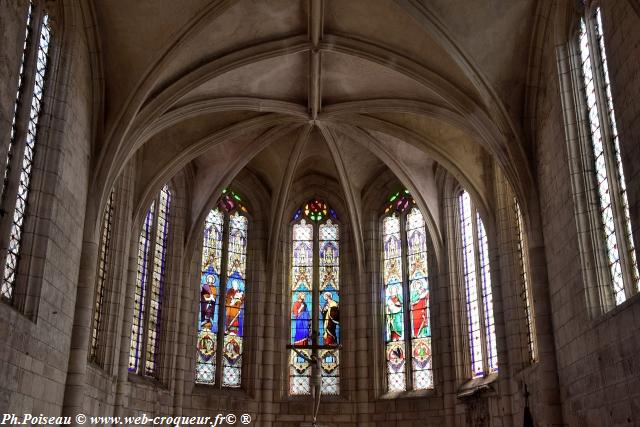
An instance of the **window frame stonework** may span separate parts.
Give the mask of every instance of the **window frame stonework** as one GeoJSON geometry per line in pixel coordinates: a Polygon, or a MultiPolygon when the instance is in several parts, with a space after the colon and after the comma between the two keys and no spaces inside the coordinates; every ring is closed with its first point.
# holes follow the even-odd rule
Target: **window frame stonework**
{"type": "MultiPolygon", "coordinates": [[[[164,381],[163,374],[165,370],[163,365],[165,349],[166,327],[167,312],[171,309],[166,297],[171,293],[168,288],[170,284],[169,277],[171,266],[170,260],[172,255],[175,215],[175,204],[176,196],[171,185],[167,183],[157,194],[145,212],[141,225],[141,232],[136,234],[136,248],[139,252],[140,242],[150,209],[154,208],[151,217],[150,232],[147,238],[150,243],[144,269],[146,277],[144,301],[141,309],[143,320],[142,325],[137,326],[143,330],[139,335],[141,349],[137,359],[137,363],[132,371],[131,363],[133,347],[129,347],[128,370],[129,377],[140,377],[154,379],[158,381],[164,381]],[[147,354],[150,341],[148,334],[152,292],[150,283],[153,279],[156,256],[155,249],[157,245],[159,213],[161,194],[165,188],[168,195],[166,218],[166,233],[164,237],[161,270],[160,286],[162,287],[158,304],[157,320],[160,324],[157,333],[159,333],[154,342],[155,356],[153,371],[147,373],[147,354]],[[164,306],[168,310],[163,310],[164,306]]],[[[136,282],[133,288],[134,293],[133,297],[135,301],[135,296],[138,286],[138,279],[136,275],[136,282]]],[[[129,343],[134,333],[134,324],[132,320],[129,343]]],[[[136,316],[136,310],[134,302],[132,316],[136,316]]],[[[140,263],[136,262],[137,269],[140,263]]]]}
{"type": "MultiPolygon", "coordinates": [[[[246,333],[247,329],[247,311],[248,303],[246,298],[250,289],[248,285],[250,281],[249,272],[251,264],[250,259],[249,237],[252,233],[252,225],[254,219],[244,204],[238,204],[230,210],[221,207],[221,201],[225,194],[231,196],[237,193],[226,189],[217,204],[210,211],[217,209],[221,211],[223,219],[221,255],[219,279],[219,303],[221,306],[227,293],[228,270],[230,217],[237,213],[247,219],[245,251],[245,288],[244,292],[245,298],[243,305],[243,327],[241,356],[242,360],[240,368],[240,383],[236,386],[224,385],[222,380],[224,367],[223,358],[224,335],[224,314],[225,310],[218,306],[217,313],[218,313],[216,339],[216,351],[214,369],[214,381],[209,383],[194,379],[195,384],[209,389],[236,390],[246,388],[247,367],[248,363],[247,358],[248,337],[246,333]]],[[[201,238],[199,265],[202,266],[203,242],[201,238]]],[[[198,276],[200,281],[203,273],[200,268],[198,276]]],[[[205,220],[203,224],[203,231],[200,235],[204,235],[205,220]]],[[[196,359],[195,370],[197,370],[198,361],[196,359]]]]}
{"type": "Polygon", "coordinates": [[[22,51],[10,138],[2,151],[5,155],[5,161],[0,163],[0,170],[4,176],[0,209],[0,256],[3,265],[2,286],[12,294],[8,298],[4,292],[0,299],[34,321],[38,311],[41,280],[30,280],[30,274],[39,274],[35,269],[41,268],[41,264],[32,265],[30,259],[34,251],[40,252],[40,247],[36,243],[42,239],[31,231],[38,220],[34,215],[41,209],[41,203],[38,193],[50,184],[43,181],[42,170],[49,161],[46,154],[50,136],[48,131],[51,115],[53,94],[56,90],[56,77],[59,59],[57,42],[61,35],[60,27],[56,17],[58,12],[54,7],[45,7],[44,2],[40,0],[31,0],[25,10],[25,37],[22,51]],[[21,179],[24,173],[25,151],[28,147],[31,151],[29,169],[26,173],[27,183],[22,193],[23,209],[19,235],[12,280],[5,285],[5,276],[9,253],[9,248],[21,179]],[[40,81],[40,93],[37,111],[31,111],[38,73],[40,81]],[[46,37],[46,46],[42,47],[42,37],[46,37]],[[42,32],[45,25],[47,30],[46,34],[42,32]],[[37,123],[30,128],[30,122],[37,123]]]}
{"type": "Polygon", "coordinates": [[[487,314],[485,313],[486,297],[483,292],[486,285],[483,281],[484,274],[481,259],[481,245],[478,232],[478,221],[482,221],[486,242],[486,250],[489,250],[489,238],[486,227],[478,209],[472,197],[466,190],[459,188],[454,194],[454,220],[456,237],[455,241],[456,261],[456,266],[458,273],[458,280],[461,318],[462,344],[464,352],[463,361],[464,380],[472,382],[485,379],[489,380],[498,375],[500,363],[498,355],[497,328],[495,317],[495,310],[493,286],[493,270],[489,253],[486,254],[486,264],[490,270],[486,274],[490,281],[488,285],[491,293],[491,314],[493,325],[493,339],[495,343],[495,356],[491,357],[487,349],[488,343],[486,321],[487,314]],[[471,238],[472,250],[474,261],[474,270],[479,316],[479,325],[482,362],[482,374],[475,375],[473,367],[473,359],[471,355],[470,332],[469,327],[470,321],[467,306],[467,283],[465,279],[465,265],[466,259],[464,254],[463,225],[461,220],[460,199],[464,193],[468,194],[471,219],[472,234],[471,238]],[[488,361],[495,358],[495,367],[488,361]]]}
{"type": "MultiPolygon", "coordinates": [[[[293,302],[292,278],[293,262],[294,226],[305,221],[313,227],[312,241],[312,267],[311,290],[312,297],[311,308],[311,339],[319,335],[319,329],[318,325],[321,318],[320,283],[320,227],[329,221],[338,227],[339,262],[338,267],[338,290],[340,297],[339,307],[341,311],[344,304],[344,297],[345,293],[341,286],[344,275],[344,268],[343,255],[345,244],[345,225],[339,220],[337,215],[326,201],[328,211],[321,220],[317,221],[302,213],[296,218],[299,212],[303,212],[306,204],[315,201],[324,201],[322,197],[314,197],[297,209],[293,219],[288,224],[287,240],[286,285],[286,301],[287,325],[286,330],[288,334],[286,340],[290,343],[292,328],[290,313],[293,302]]],[[[345,352],[341,347],[344,337],[344,321],[340,322],[340,336],[337,349],[324,351],[338,351],[338,356],[337,393],[322,394],[323,399],[335,399],[346,396],[344,374],[341,369],[345,352]]],[[[286,350],[286,376],[285,380],[286,388],[285,395],[290,399],[306,399],[311,397],[312,387],[312,380],[314,373],[315,365],[310,366],[309,386],[310,390],[309,394],[301,393],[297,394],[291,393],[291,361],[294,350],[286,350]]],[[[341,312],[341,319],[345,318],[345,314],[341,312]]],[[[315,349],[308,352],[315,354],[315,349]]]]}
{"type": "Polygon", "coordinates": [[[587,305],[591,316],[595,318],[623,303],[638,293],[638,280],[636,250],[630,230],[631,226],[619,145],[615,121],[614,101],[611,96],[611,83],[608,78],[603,28],[597,21],[597,15],[602,13],[598,2],[592,1],[582,7],[568,38],[568,45],[558,47],[558,65],[563,106],[564,106],[566,139],[576,212],[583,277],[585,282],[587,305]],[[594,132],[600,135],[604,180],[609,198],[615,244],[614,248],[618,255],[617,260],[610,263],[611,247],[606,245],[607,238],[601,205],[602,200],[597,177],[597,159],[594,142],[598,137],[594,132]],[[595,116],[590,119],[583,55],[588,55],[594,95],[592,99],[591,114],[595,116]],[[623,296],[616,299],[612,268],[618,261],[621,273],[623,296]],[[585,37],[587,50],[581,49],[581,37],[585,37]]]}
{"type": "Polygon", "coordinates": [[[379,276],[378,280],[380,292],[380,305],[382,337],[381,341],[382,351],[382,385],[383,396],[394,397],[429,395],[435,391],[436,376],[434,371],[434,362],[433,315],[432,300],[434,286],[433,251],[427,225],[426,217],[406,190],[393,192],[394,195],[402,193],[399,197],[408,197],[409,205],[401,212],[397,212],[390,207],[381,215],[377,217],[378,233],[378,241],[377,250],[379,266],[379,276]],[[411,333],[411,307],[410,292],[409,263],[407,228],[407,218],[413,209],[417,209],[422,216],[424,224],[425,242],[425,256],[427,263],[427,278],[429,297],[428,309],[429,317],[431,349],[431,386],[423,388],[414,388],[413,350],[411,333]],[[394,215],[398,216],[400,224],[402,275],[401,283],[403,295],[403,322],[405,333],[403,341],[405,346],[405,385],[404,390],[389,390],[386,330],[386,301],[384,277],[384,219],[394,215]]]}

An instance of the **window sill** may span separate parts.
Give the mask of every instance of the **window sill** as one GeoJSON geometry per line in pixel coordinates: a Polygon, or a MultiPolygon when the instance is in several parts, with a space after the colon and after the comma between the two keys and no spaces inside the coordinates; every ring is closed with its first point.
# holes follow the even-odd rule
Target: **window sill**
{"type": "Polygon", "coordinates": [[[598,326],[603,323],[605,323],[622,312],[628,309],[640,301],[640,293],[637,293],[632,296],[620,304],[616,306],[605,312],[600,316],[593,321],[593,327],[598,326]]]}
{"type": "Polygon", "coordinates": [[[168,390],[167,386],[162,383],[161,381],[154,377],[148,376],[144,376],[139,374],[135,374],[130,372],[128,374],[128,381],[135,384],[149,387],[158,388],[165,390],[168,390]]]}
{"type": "MultiPolygon", "coordinates": [[[[310,395],[285,395],[284,401],[299,402],[313,402],[313,397],[310,395]]],[[[321,402],[346,402],[349,400],[345,396],[339,395],[321,395],[321,402]]]]}
{"type": "Polygon", "coordinates": [[[495,382],[498,378],[498,374],[499,373],[495,372],[488,375],[481,377],[472,379],[462,384],[458,390],[457,397],[460,398],[464,398],[479,394],[485,391],[489,391],[493,392],[494,390],[491,384],[495,382]]]}
{"type": "Polygon", "coordinates": [[[427,389],[423,390],[417,390],[397,392],[388,392],[378,397],[379,400],[391,400],[395,399],[416,398],[435,397],[436,393],[435,389],[427,389]]]}
{"type": "Polygon", "coordinates": [[[251,398],[247,392],[241,387],[240,388],[224,387],[220,387],[214,384],[207,384],[195,383],[192,394],[201,396],[202,395],[222,395],[227,396],[231,398],[239,398],[247,400],[251,398]]]}

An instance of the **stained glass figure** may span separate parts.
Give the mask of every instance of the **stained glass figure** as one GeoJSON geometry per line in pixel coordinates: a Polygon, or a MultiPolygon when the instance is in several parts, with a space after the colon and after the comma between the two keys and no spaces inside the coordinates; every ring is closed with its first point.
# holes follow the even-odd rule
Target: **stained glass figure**
{"type": "Polygon", "coordinates": [[[6,161],[4,179],[1,185],[4,215],[12,220],[8,238],[7,249],[0,291],[0,297],[7,301],[12,301],[18,266],[22,238],[31,184],[31,177],[39,128],[39,120],[42,108],[49,57],[49,46],[51,38],[51,31],[48,14],[37,14],[32,1],[30,2],[27,18],[21,65],[19,74],[9,146],[6,161]],[[27,84],[27,73],[32,73],[31,84],[27,84]],[[24,131],[18,132],[18,122],[25,127],[24,131]],[[26,111],[20,108],[22,103],[30,108],[26,111]],[[31,91],[31,99],[24,99],[31,91]],[[37,55],[30,55],[34,48],[37,55]],[[7,185],[10,181],[18,185],[7,185]],[[35,36],[37,41],[33,43],[35,36]]]}
{"type": "Polygon", "coordinates": [[[134,296],[133,318],[131,322],[131,345],[129,353],[129,371],[138,374],[157,376],[158,356],[162,326],[162,303],[164,292],[165,273],[167,254],[167,241],[169,234],[169,213],[171,205],[171,193],[168,185],[164,185],[147,211],[138,243],[138,273],[136,279],[136,290],[134,296]]]}
{"type": "Polygon", "coordinates": [[[203,237],[202,264],[200,283],[200,301],[198,322],[197,358],[195,379],[197,383],[236,388],[241,386],[244,327],[245,316],[244,309],[246,294],[246,265],[247,249],[248,211],[242,202],[242,196],[230,189],[225,189],[217,202],[217,207],[210,211],[205,221],[203,237]],[[217,366],[222,366],[221,372],[217,373],[217,366]]]}
{"type": "Polygon", "coordinates": [[[196,382],[207,384],[214,384],[215,380],[218,322],[218,318],[220,287],[220,278],[222,251],[224,216],[220,209],[213,209],[209,213],[205,221],[203,237],[203,245],[200,290],[200,302],[198,327],[196,375],[196,382]]]}
{"type": "Polygon", "coordinates": [[[291,268],[290,288],[291,308],[291,331],[290,344],[300,347],[314,345],[314,329],[317,333],[317,344],[324,346],[321,350],[302,349],[290,350],[289,357],[289,394],[294,395],[311,395],[311,378],[313,368],[309,362],[297,352],[301,352],[308,358],[315,354],[319,357],[322,381],[321,390],[322,394],[339,394],[339,349],[330,349],[326,346],[337,346],[341,343],[340,322],[340,298],[339,229],[336,212],[320,199],[312,199],[293,214],[291,268]],[[314,271],[317,271],[318,283],[314,283],[314,271]]]}
{"type": "Polygon", "coordinates": [[[587,20],[581,19],[579,28],[578,43],[582,65],[583,91],[585,97],[596,183],[602,232],[602,243],[606,250],[606,255],[611,281],[612,296],[617,306],[638,291],[638,270],[630,219],[625,177],[620,156],[619,139],[612,97],[609,73],[603,33],[601,10],[598,6],[587,20]],[[593,26],[594,40],[588,30],[587,25],[593,26]]]}
{"type": "Polygon", "coordinates": [[[475,208],[468,193],[464,191],[459,194],[458,203],[462,249],[461,247],[465,290],[465,298],[466,314],[468,325],[468,344],[470,356],[470,365],[472,376],[477,377],[497,371],[498,367],[494,318],[487,236],[481,217],[475,208]]]}
{"type": "Polygon", "coordinates": [[[385,208],[385,216],[382,221],[384,302],[385,324],[385,350],[387,366],[387,391],[401,391],[433,388],[429,291],[426,229],[424,219],[409,192],[405,189],[391,195],[385,208]],[[409,359],[410,366],[406,366],[409,359]]]}

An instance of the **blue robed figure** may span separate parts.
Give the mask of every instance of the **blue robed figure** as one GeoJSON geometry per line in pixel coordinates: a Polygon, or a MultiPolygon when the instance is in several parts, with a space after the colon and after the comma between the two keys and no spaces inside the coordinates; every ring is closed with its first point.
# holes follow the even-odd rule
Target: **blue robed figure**
{"type": "Polygon", "coordinates": [[[311,320],[310,312],[305,301],[305,294],[301,291],[298,295],[298,299],[294,303],[292,307],[292,318],[295,319],[294,325],[295,329],[294,341],[294,345],[308,345],[309,343],[311,320]]]}

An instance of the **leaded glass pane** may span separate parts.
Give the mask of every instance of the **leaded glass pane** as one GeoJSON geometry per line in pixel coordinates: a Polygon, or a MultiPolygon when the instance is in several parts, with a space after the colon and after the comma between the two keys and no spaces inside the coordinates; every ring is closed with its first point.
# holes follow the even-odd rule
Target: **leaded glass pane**
{"type": "MultiPolygon", "coordinates": [[[[291,344],[302,346],[311,345],[312,300],[313,254],[313,225],[303,220],[293,226],[293,237],[291,282],[291,344]]],[[[310,387],[311,365],[294,350],[290,350],[290,394],[294,395],[303,394],[310,394],[310,387]]],[[[298,350],[310,356],[310,350],[298,350]]]]}
{"type": "Polygon", "coordinates": [[[198,326],[196,375],[196,382],[206,384],[213,384],[215,380],[219,301],[220,289],[220,275],[222,252],[224,214],[218,209],[212,209],[205,220],[203,239],[202,266],[200,284],[200,300],[198,326]]]}
{"type": "Polygon", "coordinates": [[[424,389],[433,387],[431,351],[431,334],[428,273],[427,262],[426,232],[424,219],[419,209],[415,207],[408,212],[406,223],[410,309],[413,389],[424,389]]]}
{"type": "MultiPolygon", "coordinates": [[[[320,301],[319,340],[321,345],[336,345],[340,343],[340,309],[339,286],[339,226],[329,219],[326,223],[319,226],[319,273],[320,280],[319,287],[320,301]]],[[[322,375],[322,382],[321,393],[326,394],[339,394],[339,350],[324,350],[320,352],[322,375]]]]}
{"type": "Polygon", "coordinates": [[[402,264],[402,244],[400,230],[400,218],[396,213],[384,218],[383,223],[383,271],[385,306],[386,343],[387,379],[389,391],[406,391],[405,364],[406,356],[404,322],[404,302],[402,284],[403,271],[402,264]]]}
{"type": "Polygon", "coordinates": [[[97,360],[99,343],[103,338],[102,336],[104,332],[103,318],[105,314],[104,309],[105,290],[108,271],[108,266],[110,259],[110,249],[111,235],[113,216],[113,207],[114,191],[112,190],[109,197],[103,214],[102,227],[98,257],[97,275],[93,317],[91,339],[89,358],[93,360],[97,360]]]}
{"type": "Polygon", "coordinates": [[[480,317],[480,302],[478,296],[478,288],[476,266],[476,255],[475,251],[473,222],[475,218],[472,212],[471,200],[468,193],[464,190],[459,197],[460,230],[461,234],[463,266],[463,270],[466,296],[465,301],[468,326],[470,359],[471,363],[471,370],[474,377],[483,375],[484,371],[483,364],[482,335],[480,317]]]}
{"type": "Polygon", "coordinates": [[[241,377],[243,341],[244,309],[246,277],[246,268],[247,230],[248,221],[246,217],[236,212],[230,216],[227,264],[227,279],[225,295],[225,324],[223,350],[223,370],[222,385],[229,387],[240,387],[241,377]]]}
{"type": "Polygon", "coordinates": [[[493,310],[492,286],[490,272],[490,267],[488,251],[488,242],[486,232],[480,216],[478,212],[476,212],[479,258],[482,289],[482,294],[485,329],[487,360],[489,371],[492,372],[497,371],[498,367],[495,326],[493,310]]]}
{"type": "Polygon", "coordinates": [[[153,269],[151,278],[148,313],[147,338],[146,348],[145,375],[155,375],[157,366],[157,359],[160,340],[162,312],[161,313],[164,288],[166,260],[167,242],[169,226],[169,212],[171,199],[171,195],[168,186],[165,185],[160,192],[159,201],[159,207],[157,215],[155,238],[155,246],[153,256],[153,269]]]}
{"type": "Polygon", "coordinates": [[[146,297],[148,277],[148,264],[150,255],[151,239],[151,231],[153,223],[155,208],[155,200],[151,205],[146,214],[144,223],[140,234],[138,247],[137,262],[137,269],[136,286],[134,296],[134,308],[132,322],[129,363],[128,370],[135,373],[139,373],[139,364],[141,357],[141,351],[143,344],[143,329],[145,318],[146,297]]]}
{"type": "MultiPolygon", "coordinates": [[[[18,264],[21,242],[31,180],[31,176],[38,130],[38,124],[42,107],[43,92],[48,61],[48,53],[51,34],[49,24],[49,17],[45,14],[42,21],[40,35],[37,47],[37,61],[35,69],[34,89],[31,99],[26,139],[22,158],[19,162],[13,158],[19,142],[15,140],[15,114],[14,118],[14,125],[11,132],[12,138],[7,157],[7,164],[5,174],[5,183],[11,168],[20,167],[20,172],[15,206],[12,215],[12,221],[1,289],[1,294],[4,299],[12,300],[18,264]]],[[[26,51],[31,29],[32,8],[30,5],[27,26],[27,37],[25,41],[25,49],[26,51]]],[[[18,100],[21,97],[25,54],[23,50],[23,61],[20,73],[18,100]]]]}

